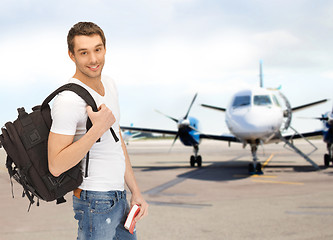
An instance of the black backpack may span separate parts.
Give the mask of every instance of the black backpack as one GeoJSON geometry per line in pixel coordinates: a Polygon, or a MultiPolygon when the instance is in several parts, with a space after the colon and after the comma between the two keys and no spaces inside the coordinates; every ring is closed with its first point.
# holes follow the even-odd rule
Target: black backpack
{"type": "MultiPolygon", "coordinates": [[[[47,201],[57,200],[57,204],[65,202],[64,195],[78,187],[82,183],[83,179],[80,163],[55,178],[49,171],[48,166],[48,149],[47,151],[49,133],[52,121],[50,111],[49,102],[59,93],[66,90],[73,91],[86,101],[87,104],[92,107],[93,111],[97,111],[96,103],[88,91],[84,88],[77,84],[71,83],[62,86],[49,95],[41,104],[32,108],[33,112],[28,114],[23,107],[18,109],[18,118],[13,122],[7,122],[2,130],[0,137],[0,141],[7,154],[6,166],[10,177],[12,188],[12,194],[14,198],[12,177],[23,187],[23,196],[27,196],[30,202],[29,208],[35,202],[33,198],[37,197],[37,205],[39,205],[39,199],[47,201]]],[[[88,172],[89,152],[86,157],[86,168],[85,175],[87,176],[88,172]]],[[[111,127],[110,130],[116,142],[119,140],[111,127]]],[[[92,124],[89,118],[88,118],[86,127],[88,131],[92,124]]]]}

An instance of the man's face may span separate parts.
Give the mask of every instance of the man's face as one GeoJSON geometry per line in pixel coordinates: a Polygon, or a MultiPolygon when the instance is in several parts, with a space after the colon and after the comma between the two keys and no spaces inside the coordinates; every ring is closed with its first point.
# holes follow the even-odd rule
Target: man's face
{"type": "Polygon", "coordinates": [[[106,49],[99,35],[95,34],[96,35],[86,36],[82,35],[74,37],[74,54],[70,52],[69,53],[70,58],[75,62],[76,66],[76,72],[75,76],[81,80],[89,80],[97,78],[100,78],[102,70],[104,66],[106,49]]]}

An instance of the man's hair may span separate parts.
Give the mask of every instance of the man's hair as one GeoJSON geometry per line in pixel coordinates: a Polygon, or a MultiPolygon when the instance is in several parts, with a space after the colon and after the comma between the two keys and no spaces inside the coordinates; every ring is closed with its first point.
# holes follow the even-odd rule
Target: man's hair
{"type": "Polygon", "coordinates": [[[74,37],[77,36],[83,35],[86,36],[90,36],[96,34],[97,34],[101,37],[104,47],[106,46],[106,39],[103,31],[99,26],[94,23],[90,22],[79,22],[73,26],[69,31],[67,37],[68,50],[72,53],[74,54],[74,37]]]}

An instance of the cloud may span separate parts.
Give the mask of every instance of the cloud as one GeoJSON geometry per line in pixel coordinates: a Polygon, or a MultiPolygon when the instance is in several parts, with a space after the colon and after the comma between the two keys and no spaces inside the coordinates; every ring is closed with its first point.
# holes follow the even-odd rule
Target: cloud
{"type": "Polygon", "coordinates": [[[1,41],[0,50],[2,56],[0,59],[0,65],[2,69],[2,76],[0,80],[2,86],[11,85],[27,86],[30,84],[41,80],[46,81],[64,81],[64,77],[68,78],[69,74],[73,72],[73,66],[67,55],[67,48],[64,33],[52,31],[51,29],[43,29],[43,31],[28,31],[30,32],[21,31],[11,35],[11,37],[1,41]]]}
{"type": "Polygon", "coordinates": [[[195,83],[199,81],[218,81],[229,76],[231,71],[238,69],[242,66],[246,66],[249,62],[257,60],[256,47],[241,40],[244,36],[227,34],[224,36],[212,36],[196,41],[189,38],[178,38],[175,36],[166,36],[162,38],[156,39],[152,45],[133,45],[127,42],[123,45],[114,46],[109,53],[110,68],[106,70],[112,71],[114,75],[122,77],[122,84],[133,85],[154,84],[158,83],[162,85],[174,85],[178,83],[188,84],[195,83]]]}

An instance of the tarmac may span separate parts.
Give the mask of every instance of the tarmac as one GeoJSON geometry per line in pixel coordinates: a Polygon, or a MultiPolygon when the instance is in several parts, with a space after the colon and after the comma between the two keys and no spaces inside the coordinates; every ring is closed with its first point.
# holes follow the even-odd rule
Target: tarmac
{"type": "MultiPolygon", "coordinates": [[[[324,167],[323,156],[326,152],[326,145],[320,140],[311,140],[319,148],[313,152],[313,147],[303,140],[295,141],[296,146],[306,153],[311,153],[310,158],[322,168],[318,172],[307,162],[291,150],[285,147],[283,143],[265,145],[258,150],[259,159],[264,165],[264,175],[249,175],[247,169],[252,157],[248,147],[243,149],[241,144],[232,144],[229,148],[228,143],[208,140],[202,142],[199,149],[204,163],[201,168],[191,168],[189,162],[190,156],[193,152],[192,148],[183,146],[178,140],[170,152],[172,140],[140,140],[129,142],[128,150],[136,177],[144,197],[150,205],[148,216],[137,223],[137,235],[139,240],[236,239],[291,239],[333,239],[333,167],[324,167]]],[[[10,180],[4,165],[6,153],[0,148],[0,240],[45,240],[76,239],[77,224],[73,217],[71,194],[66,195],[67,203],[59,205],[53,203],[41,202],[39,208],[34,204],[27,213],[29,203],[27,198],[21,198],[22,187],[14,181],[14,200],[12,197],[10,180]]]]}

